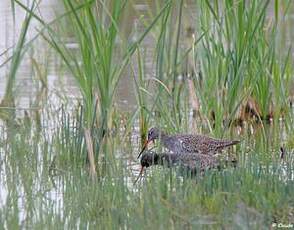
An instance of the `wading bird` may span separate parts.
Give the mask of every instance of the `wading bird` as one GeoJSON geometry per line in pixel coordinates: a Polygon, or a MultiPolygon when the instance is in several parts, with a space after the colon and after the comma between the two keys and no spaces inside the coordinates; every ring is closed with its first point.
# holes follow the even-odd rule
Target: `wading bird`
{"type": "Polygon", "coordinates": [[[138,177],[135,182],[136,183],[143,173],[144,169],[149,167],[153,165],[165,165],[169,167],[177,165],[188,171],[190,174],[202,173],[206,170],[213,168],[219,168],[219,162],[216,156],[207,154],[187,153],[163,153],[159,154],[152,151],[145,151],[140,161],[141,165],[141,169],[138,177]]]}
{"type": "Polygon", "coordinates": [[[150,142],[159,139],[165,148],[166,148],[174,153],[185,154],[183,153],[206,154],[214,154],[220,151],[225,148],[240,143],[236,140],[222,140],[209,137],[203,135],[183,134],[172,135],[168,135],[159,129],[157,128],[151,128],[148,133],[148,138],[138,156],[138,159],[145,150],[150,142]]]}

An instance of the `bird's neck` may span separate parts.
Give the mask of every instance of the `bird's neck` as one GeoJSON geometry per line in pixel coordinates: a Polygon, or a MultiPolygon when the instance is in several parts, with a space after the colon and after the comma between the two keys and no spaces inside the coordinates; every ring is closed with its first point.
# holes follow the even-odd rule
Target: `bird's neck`
{"type": "Polygon", "coordinates": [[[169,146],[169,138],[170,138],[167,134],[163,133],[162,132],[159,138],[161,144],[166,147],[169,146]]]}
{"type": "Polygon", "coordinates": [[[159,135],[159,139],[164,141],[168,136],[163,132],[160,132],[159,135]]]}

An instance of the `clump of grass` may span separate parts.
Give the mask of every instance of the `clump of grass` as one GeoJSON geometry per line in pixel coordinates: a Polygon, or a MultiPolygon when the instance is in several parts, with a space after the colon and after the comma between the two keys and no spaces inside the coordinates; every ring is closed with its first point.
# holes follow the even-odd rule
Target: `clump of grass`
{"type": "MultiPolygon", "coordinates": [[[[123,71],[137,47],[170,3],[167,3],[146,28],[138,38],[136,42],[129,47],[116,43],[121,41],[119,32],[121,15],[124,11],[126,2],[119,1],[115,1],[111,4],[103,1],[96,2],[92,1],[82,3],[75,1],[64,0],[63,2],[66,12],[60,19],[65,17],[68,22],[66,25],[73,35],[73,40],[77,45],[77,50],[74,52],[68,47],[61,34],[57,33],[51,24],[45,24],[38,16],[34,15],[47,29],[47,33],[42,33],[43,37],[54,49],[68,68],[80,88],[83,98],[83,107],[84,111],[83,122],[84,127],[89,159],[94,159],[93,153],[108,152],[108,149],[101,149],[101,147],[106,141],[112,127],[112,106],[116,88],[123,71]]],[[[94,169],[94,162],[90,161],[91,168],[94,169]]],[[[30,10],[21,5],[25,9],[30,12],[30,10]]],[[[57,31],[62,31],[59,27],[57,31]]]]}
{"type": "MultiPolygon", "coordinates": [[[[184,14],[184,1],[177,1],[179,2],[174,2],[167,7],[161,19],[156,23],[152,29],[152,34],[156,44],[156,48],[154,50],[154,65],[151,66],[155,69],[155,74],[156,75],[144,80],[149,82],[148,87],[146,83],[144,89],[136,93],[148,98],[149,104],[147,108],[148,114],[154,123],[158,126],[164,125],[166,129],[174,130],[188,129],[189,110],[187,101],[189,100],[187,90],[188,86],[186,84],[185,80],[188,74],[185,64],[187,63],[188,55],[191,50],[191,44],[187,47],[186,42],[188,39],[185,34],[185,29],[183,29],[184,14]]],[[[153,16],[154,12],[153,9],[149,9],[149,14],[153,16]]],[[[156,9],[160,9],[160,3],[156,4],[156,9]]],[[[142,22],[146,24],[146,23],[142,18],[142,22]]],[[[200,41],[198,39],[195,44],[200,41]]]]}
{"type": "MultiPolygon", "coordinates": [[[[155,122],[160,126],[163,122],[167,128],[173,130],[189,130],[189,120],[188,90],[187,77],[192,76],[196,90],[197,98],[200,102],[200,126],[218,135],[233,124],[241,124],[253,116],[256,121],[278,119],[284,116],[290,112],[288,100],[290,93],[289,85],[293,74],[293,69],[290,65],[291,61],[290,50],[283,52],[277,51],[278,31],[278,21],[286,15],[288,10],[280,11],[280,5],[276,3],[274,7],[275,17],[268,19],[269,1],[262,1],[256,0],[249,4],[244,1],[233,2],[225,1],[221,4],[215,1],[214,2],[203,0],[195,3],[199,8],[199,21],[193,27],[189,27],[188,32],[192,38],[185,51],[183,48],[188,39],[183,28],[185,18],[183,14],[183,2],[180,1],[169,6],[161,20],[153,27],[153,32],[157,46],[155,50],[155,67],[156,73],[155,80],[156,88],[154,96],[149,98],[153,102],[149,110],[160,116],[155,116],[155,122]]],[[[285,5],[285,9],[289,8],[289,2],[285,5]]],[[[153,91],[152,87],[149,92],[153,91]]]]}
{"type": "Polygon", "coordinates": [[[63,0],[64,8],[71,13],[68,18],[73,32],[74,40],[78,46],[77,53],[80,55],[74,55],[62,39],[61,35],[49,31],[49,37],[44,37],[59,54],[77,82],[83,96],[84,106],[84,117],[85,137],[87,145],[88,158],[90,162],[92,174],[95,174],[94,152],[99,152],[100,145],[104,137],[108,136],[108,132],[110,128],[111,108],[114,92],[123,67],[116,67],[113,62],[113,53],[115,52],[118,29],[118,23],[124,4],[120,2],[115,2],[110,9],[104,2],[81,4],[77,1],[71,1],[63,0]],[[97,135],[98,145],[93,144],[92,129],[94,127],[98,128],[97,135]],[[99,149],[94,149],[95,145],[99,149]]]}
{"type": "MultiPolygon", "coordinates": [[[[225,127],[229,125],[233,119],[238,117],[238,111],[243,103],[251,96],[256,102],[256,105],[260,111],[259,119],[267,119],[272,118],[274,113],[276,118],[280,118],[288,109],[287,97],[289,96],[285,86],[289,83],[291,72],[293,72],[289,66],[290,60],[289,54],[285,53],[281,59],[276,49],[277,31],[277,23],[278,17],[273,19],[274,23],[268,24],[267,16],[269,7],[269,1],[253,1],[248,5],[245,0],[234,3],[230,1],[226,1],[222,4],[205,0],[200,2],[200,29],[206,32],[201,42],[201,46],[196,48],[197,56],[197,60],[200,64],[198,69],[201,73],[201,78],[196,81],[197,90],[202,106],[202,113],[209,118],[213,110],[215,127],[219,130],[222,129],[224,121],[225,127]]],[[[275,11],[278,11],[278,5],[275,5],[275,11]]]]}

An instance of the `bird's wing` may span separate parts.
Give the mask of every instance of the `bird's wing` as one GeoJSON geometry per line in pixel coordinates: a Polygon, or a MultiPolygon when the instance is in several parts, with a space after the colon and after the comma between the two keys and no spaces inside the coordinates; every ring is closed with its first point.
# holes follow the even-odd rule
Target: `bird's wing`
{"type": "Polygon", "coordinates": [[[205,153],[209,152],[209,149],[212,139],[208,137],[197,135],[184,135],[179,138],[181,141],[183,149],[185,149],[185,151],[193,153],[197,153],[202,154],[200,153],[205,153]]]}
{"type": "Polygon", "coordinates": [[[219,150],[220,150],[225,147],[239,143],[238,141],[230,141],[217,139],[205,136],[199,135],[191,135],[187,134],[189,135],[177,135],[173,138],[177,139],[183,150],[183,151],[191,153],[201,154],[205,154],[217,152],[219,150]]]}

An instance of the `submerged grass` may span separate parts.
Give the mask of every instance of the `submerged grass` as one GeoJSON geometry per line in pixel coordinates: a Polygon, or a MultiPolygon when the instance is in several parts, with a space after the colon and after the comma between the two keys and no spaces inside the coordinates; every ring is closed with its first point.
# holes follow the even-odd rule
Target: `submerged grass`
{"type": "Polygon", "coordinates": [[[272,223],[293,223],[293,192],[294,187],[293,178],[293,153],[288,153],[282,163],[279,157],[279,150],[275,147],[268,151],[258,144],[248,152],[243,151],[243,146],[238,150],[239,164],[236,168],[228,168],[222,171],[209,171],[203,178],[199,177],[191,178],[181,175],[177,170],[158,167],[149,168],[144,179],[135,186],[131,185],[135,177],[126,160],[110,161],[106,163],[118,168],[114,174],[91,180],[87,171],[82,161],[83,157],[79,157],[76,147],[83,134],[79,121],[63,118],[64,128],[55,127],[49,140],[45,131],[36,134],[34,121],[31,126],[22,126],[8,130],[9,136],[1,136],[1,169],[0,180],[2,190],[1,195],[0,223],[3,228],[54,228],[58,225],[62,228],[135,228],[139,226],[144,229],[157,228],[197,228],[237,228],[246,226],[251,229],[268,229],[272,223]],[[266,156],[271,156],[268,161],[266,156]]]}

